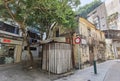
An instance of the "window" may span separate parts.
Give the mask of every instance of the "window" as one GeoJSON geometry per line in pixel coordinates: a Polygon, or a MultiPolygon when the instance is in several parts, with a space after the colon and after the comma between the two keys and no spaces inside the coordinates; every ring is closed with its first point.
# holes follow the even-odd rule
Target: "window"
{"type": "Polygon", "coordinates": [[[99,16],[96,16],[93,20],[94,23],[98,30],[99,28],[100,30],[100,20],[99,16]]]}
{"type": "Polygon", "coordinates": [[[36,33],[34,33],[30,31],[28,31],[28,35],[29,33],[30,38],[39,39],[40,39],[40,36],[36,33]]]}
{"type": "Polygon", "coordinates": [[[91,31],[92,30],[88,29],[88,36],[92,37],[91,36],[91,31]]]}
{"type": "Polygon", "coordinates": [[[0,22],[0,29],[2,27],[4,23],[2,22],[0,22]]]}
{"type": "Polygon", "coordinates": [[[56,32],[56,37],[59,37],[59,28],[56,32]]]}
{"type": "MultiPolygon", "coordinates": [[[[30,50],[34,50],[34,51],[38,49],[35,47],[30,47],[30,50]]],[[[24,50],[27,50],[27,46],[26,47],[25,45],[24,50]]]]}
{"type": "Polygon", "coordinates": [[[0,30],[1,30],[12,33],[17,34],[19,34],[19,28],[17,27],[12,26],[2,22],[0,22],[0,30]]]}

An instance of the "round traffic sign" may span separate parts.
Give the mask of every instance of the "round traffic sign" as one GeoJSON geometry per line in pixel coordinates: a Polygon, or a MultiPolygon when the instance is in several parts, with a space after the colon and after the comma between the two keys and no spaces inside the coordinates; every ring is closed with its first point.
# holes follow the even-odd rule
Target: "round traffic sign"
{"type": "Polygon", "coordinates": [[[81,40],[80,37],[76,37],[75,40],[75,44],[80,44],[81,40]]]}

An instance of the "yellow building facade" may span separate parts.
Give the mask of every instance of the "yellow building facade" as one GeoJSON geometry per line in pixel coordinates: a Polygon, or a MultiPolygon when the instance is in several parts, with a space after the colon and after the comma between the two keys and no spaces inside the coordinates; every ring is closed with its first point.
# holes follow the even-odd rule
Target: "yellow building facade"
{"type": "Polygon", "coordinates": [[[77,29],[76,35],[80,37],[81,39],[81,43],[79,44],[75,44],[74,47],[74,54],[76,66],[84,65],[85,64],[90,64],[88,63],[92,64],[93,62],[93,60],[99,60],[97,61],[101,60],[99,61],[105,60],[105,37],[103,32],[99,30],[96,29],[95,25],[94,25],[87,20],[83,18],[79,18],[79,25],[77,29]]]}

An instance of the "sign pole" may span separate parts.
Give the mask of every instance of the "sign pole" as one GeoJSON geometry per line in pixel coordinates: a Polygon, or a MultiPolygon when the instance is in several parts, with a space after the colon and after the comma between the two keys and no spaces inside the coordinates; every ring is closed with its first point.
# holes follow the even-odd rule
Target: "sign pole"
{"type": "Polygon", "coordinates": [[[80,44],[78,48],[78,53],[79,65],[79,69],[82,69],[81,64],[81,55],[80,44]]]}
{"type": "Polygon", "coordinates": [[[76,37],[75,40],[75,44],[78,44],[78,59],[79,63],[78,61],[79,69],[83,68],[81,66],[81,57],[80,44],[81,40],[80,37],[76,37]]]}

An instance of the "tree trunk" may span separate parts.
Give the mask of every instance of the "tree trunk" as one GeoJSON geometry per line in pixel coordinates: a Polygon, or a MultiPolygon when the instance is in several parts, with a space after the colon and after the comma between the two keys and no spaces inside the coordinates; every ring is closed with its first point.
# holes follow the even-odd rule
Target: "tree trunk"
{"type": "Polygon", "coordinates": [[[27,49],[28,53],[30,56],[30,66],[33,66],[34,62],[33,56],[31,51],[30,48],[29,38],[27,37],[26,41],[27,45],[27,49]]]}
{"type": "Polygon", "coordinates": [[[28,34],[27,36],[27,32],[25,30],[25,26],[24,25],[19,23],[21,30],[23,34],[24,42],[26,42],[27,49],[28,53],[30,56],[30,66],[33,66],[34,62],[33,56],[31,50],[30,49],[30,45],[29,38],[30,38],[28,34]]]}
{"type": "Polygon", "coordinates": [[[46,33],[46,37],[45,39],[46,41],[49,37],[49,31],[50,33],[49,29],[46,33]]]}
{"type": "Polygon", "coordinates": [[[4,4],[6,8],[8,11],[8,12],[12,19],[20,25],[20,28],[22,32],[24,35],[23,34],[24,42],[26,42],[27,46],[27,50],[30,56],[30,65],[34,66],[33,65],[33,57],[32,53],[30,49],[29,36],[27,36],[27,33],[25,31],[25,23],[24,23],[26,19],[25,19],[21,22],[16,20],[16,18],[14,12],[13,14],[8,5],[9,0],[4,0],[4,4]]]}
{"type": "Polygon", "coordinates": [[[53,22],[51,26],[49,27],[48,25],[46,32],[46,39],[48,39],[52,37],[53,36],[50,36],[54,29],[54,28],[57,24],[57,22],[53,22]]]}

